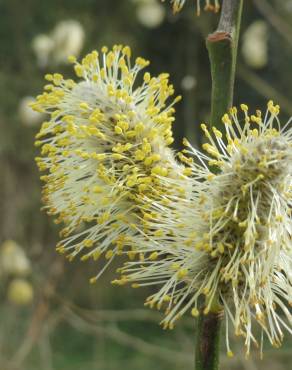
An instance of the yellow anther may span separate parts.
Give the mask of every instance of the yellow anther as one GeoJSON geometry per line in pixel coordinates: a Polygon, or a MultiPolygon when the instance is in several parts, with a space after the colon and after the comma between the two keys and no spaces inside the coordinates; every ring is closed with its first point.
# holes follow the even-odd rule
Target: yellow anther
{"type": "Polygon", "coordinates": [[[216,175],[212,173],[210,173],[206,176],[207,180],[211,181],[212,180],[216,177],[216,175]]]}
{"type": "Polygon", "coordinates": [[[97,279],[96,277],[91,277],[93,278],[90,278],[89,282],[90,280],[90,284],[92,284],[96,283],[97,279]]]}
{"type": "Polygon", "coordinates": [[[125,46],[122,50],[123,51],[121,52],[129,58],[131,57],[131,50],[129,46],[125,46]]]}
{"type": "Polygon", "coordinates": [[[237,113],[237,108],[235,107],[231,107],[229,110],[230,114],[232,115],[236,115],[237,113]]]}
{"type": "Polygon", "coordinates": [[[69,63],[75,63],[76,61],[76,57],[72,55],[69,55],[71,56],[67,56],[69,57],[67,58],[69,63]]]}
{"type": "Polygon", "coordinates": [[[106,54],[108,51],[108,47],[107,46],[103,46],[101,49],[102,53],[106,54]]]}
{"type": "Polygon", "coordinates": [[[114,129],[117,134],[121,135],[123,132],[122,128],[118,126],[115,126],[115,129],[114,129]]]}
{"type": "Polygon", "coordinates": [[[137,151],[136,149],[135,155],[135,159],[139,161],[140,161],[144,160],[146,155],[145,152],[139,149],[137,151]]]}
{"type": "Polygon", "coordinates": [[[171,269],[175,270],[175,271],[179,269],[180,268],[180,264],[176,262],[175,262],[171,264],[171,269]]]}
{"type": "Polygon", "coordinates": [[[136,65],[142,68],[143,68],[149,65],[151,63],[143,58],[139,57],[135,59],[137,60],[135,61],[136,65]]]}
{"type": "Polygon", "coordinates": [[[220,154],[217,148],[208,143],[206,143],[202,145],[203,149],[208,153],[213,156],[218,158],[219,156],[220,158],[220,154]]]}
{"type": "Polygon", "coordinates": [[[92,247],[94,243],[94,241],[90,239],[85,239],[83,242],[84,246],[87,247],[92,247]]]}
{"type": "Polygon", "coordinates": [[[149,187],[145,184],[140,184],[138,187],[138,189],[140,193],[144,193],[148,188],[149,187]]]}
{"type": "Polygon", "coordinates": [[[156,251],[154,252],[152,252],[149,257],[149,260],[154,261],[158,258],[158,252],[156,251]]]}
{"type": "Polygon", "coordinates": [[[217,247],[218,251],[219,251],[219,253],[223,254],[225,250],[224,245],[223,243],[219,243],[217,247]]]}
{"type": "Polygon", "coordinates": [[[96,250],[92,255],[92,256],[95,262],[96,261],[97,261],[101,255],[101,254],[100,250],[96,250]]]}
{"type": "Polygon", "coordinates": [[[188,270],[184,268],[182,269],[180,269],[177,273],[177,277],[180,279],[182,279],[187,276],[188,272],[188,270]]]}
{"type": "Polygon", "coordinates": [[[141,122],[140,122],[137,124],[136,125],[134,129],[137,134],[138,132],[138,134],[143,132],[145,128],[144,124],[141,122]]]}
{"type": "Polygon", "coordinates": [[[231,125],[232,123],[232,121],[230,119],[228,114],[224,114],[224,116],[222,118],[222,122],[227,125],[231,125]]]}
{"type": "Polygon", "coordinates": [[[251,117],[250,117],[252,122],[254,122],[258,124],[260,124],[262,122],[261,117],[259,117],[255,115],[251,115],[251,117]]]}
{"type": "Polygon", "coordinates": [[[101,186],[96,185],[96,186],[93,187],[92,191],[97,194],[100,193],[102,193],[103,190],[101,186]]]}
{"type": "Polygon", "coordinates": [[[199,310],[198,309],[194,307],[191,311],[191,315],[194,317],[198,317],[199,315],[199,310]]]}
{"type": "Polygon", "coordinates": [[[241,104],[240,107],[242,111],[247,112],[248,110],[248,106],[245,104],[241,104]]]}
{"type": "Polygon", "coordinates": [[[133,251],[129,251],[127,254],[130,260],[134,260],[134,259],[136,256],[137,252],[133,251]]]}
{"type": "Polygon", "coordinates": [[[192,174],[192,168],[186,168],[183,170],[183,174],[186,176],[191,176],[192,174]]]}
{"type": "Polygon", "coordinates": [[[222,135],[221,131],[219,131],[216,127],[212,127],[212,129],[214,133],[217,138],[221,139],[223,135],[222,135]]]}
{"type": "Polygon", "coordinates": [[[89,109],[89,105],[85,102],[81,102],[79,105],[80,108],[84,110],[88,110],[89,109]]]}
{"type": "Polygon", "coordinates": [[[210,138],[210,134],[208,129],[206,125],[207,124],[202,123],[201,126],[201,128],[204,132],[206,136],[206,137],[210,138]]]}
{"type": "Polygon", "coordinates": [[[74,67],[75,72],[77,76],[78,77],[82,77],[84,73],[84,69],[83,68],[80,64],[76,64],[74,67]]]}
{"type": "Polygon", "coordinates": [[[191,146],[189,142],[186,138],[183,138],[183,145],[187,147],[190,147],[191,146]]]}
{"type": "Polygon", "coordinates": [[[114,256],[114,254],[113,250],[108,250],[105,255],[105,259],[109,260],[110,259],[114,256]]]}
{"type": "Polygon", "coordinates": [[[151,79],[151,76],[149,72],[146,72],[144,75],[144,81],[145,83],[149,83],[151,79]]]}
{"type": "Polygon", "coordinates": [[[159,237],[165,236],[164,235],[164,234],[163,230],[157,230],[154,232],[154,236],[159,237]]]}
{"type": "Polygon", "coordinates": [[[54,79],[52,74],[47,74],[43,77],[48,81],[53,81],[53,79],[54,79]]]}
{"type": "Polygon", "coordinates": [[[174,142],[174,138],[170,137],[165,140],[166,145],[170,145],[174,142]]]}
{"type": "Polygon", "coordinates": [[[258,129],[254,129],[250,131],[252,132],[251,133],[253,137],[258,137],[259,135],[258,129]]]}
{"type": "Polygon", "coordinates": [[[97,222],[98,224],[102,224],[106,222],[110,219],[110,214],[109,212],[105,212],[105,213],[97,217],[97,222]]]}
{"type": "Polygon", "coordinates": [[[156,175],[163,176],[167,176],[168,172],[168,170],[166,168],[158,166],[156,166],[152,168],[151,173],[151,174],[156,175]]]}

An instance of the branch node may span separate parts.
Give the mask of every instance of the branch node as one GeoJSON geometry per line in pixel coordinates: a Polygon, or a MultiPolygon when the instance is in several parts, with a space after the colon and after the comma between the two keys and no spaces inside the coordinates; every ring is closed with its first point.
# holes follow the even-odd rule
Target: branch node
{"type": "Polygon", "coordinates": [[[207,37],[207,41],[210,42],[214,43],[219,42],[226,41],[230,41],[232,40],[232,36],[231,33],[222,31],[215,31],[215,32],[211,34],[207,37]]]}

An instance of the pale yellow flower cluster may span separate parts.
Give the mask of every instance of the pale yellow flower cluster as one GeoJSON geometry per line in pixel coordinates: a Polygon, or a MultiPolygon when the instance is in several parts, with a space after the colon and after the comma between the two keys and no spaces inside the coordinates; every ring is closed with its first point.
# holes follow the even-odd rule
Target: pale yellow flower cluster
{"type": "Polygon", "coordinates": [[[165,328],[173,328],[176,321],[187,311],[196,317],[201,312],[207,314],[215,304],[223,307],[226,319],[226,343],[228,355],[232,356],[229,341],[229,328],[231,322],[237,335],[244,336],[247,354],[252,343],[263,344],[263,335],[259,341],[253,330],[256,322],[274,346],[279,346],[283,338],[283,328],[291,333],[292,316],[290,311],[292,288],[292,244],[291,240],[292,228],[291,214],[292,200],[292,135],[291,120],[282,126],[279,120],[279,106],[269,102],[266,113],[250,114],[247,105],[241,105],[240,112],[234,107],[223,118],[225,133],[201,124],[207,140],[201,153],[185,140],[185,149],[175,157],[174,153],[169,147],[172,143],[173,104],[181,98],[168,102],[174,91],[165,72],[157,77],[139,72],[150,63],[138,57],[133,64],[130,47],[114,46],[112,50],[103,47],[101,55],[95,51],[85,57],[81,63],[70,57],[80,81],[66,80],[60,74],[46,75],[49,83],[33,105],[34,110],[47,113],[51,116],[43,125],[37,137],[36,145],[41,147],[41,157],[36,158],[40,170],[46,173],[40,178],[45,182],[43,197],[48,213],[57,216],[56,222],[66,225],[61,234],[65,239],[56,248],[71,260],[80,253],[82,260],[104,257],[105,261],[98,274],[90,280],[94,283],[115,256],[126,255],[129,260],[117,270],[121,277],[112,282],[120,286],[130,282],[134,288],[154,285],[159,289],[146,299],[146,305],[165,310],[165,317],[162,323],[165,328]]]}
{"type": "MultiPolygon", "coordinates": [[[[207,314],[216,305],[222,305],[226,318],[226,343],[228,355],[233,356],[229,344],[229,330],[228,325],[233,324],[236,335],[244,336],[247,355],[250,350],[251,342],[262,347],[263,336],[259,341],[255,334],[254,323],[256,322],[267,336],[273,346],[278,347],[282,343],[284,329],[291,333],[292,316],[289,307],[292,303],[292,276],[291,272],[292,254],[291,236],[292,232],[291,211],[292,205],[292,135],[291,120],[282,126],[278,118],[279,106],[269,102],[267,112],[263,115],[258,109],[255,114],[249,114],[247,105],[241,104],[242,114],[240,118],[235,107],[223,117],[226,133],[225,137],[215,126],[210,131],[204,123],[202,127],[208,142],[203,145],[204,152],[197,151],[185,140],[186,149],[179,156],[191,173],[190,181],[192,190],[184,200],[173,200],[173,205],[162,208],[151,204],[150,211],[156,214],[156,219],[152,220],[151,227],[159,224],[161,235],[159,242],[166,257],[153,264],[143,265],[130,261],[122,270],[123,277],[141,286],[157,284],[161,289],[148,298],[147,305],[164,309],[166,314],[162,323],[167,327],[172,328],[177,320],[186,312],[190,310],[193,316],[199,315],[199,303],[204,296],[203,313],[207,314]],[[175,235],[171,235],[169,230],[175,230],[175,235]]],[[[154,250],[157,246],[149,244],[149,252],[154,250]]]]}
{"type": "Polygon", "coordinates": [[[48,213],[57,216],[56,222],[66,224],[60,235],[65,238],[57,247],[60,252],[67,253],[70,260],[82,252],[82,261],[92,257],[96,261],[102,254],[109,263],[117,254],[127,253],[130,258],[135,258],[137,248],[135,240],[136,234],[147,231],[147,221],[150,217],[145,199],[153,203],[157,198],[167,204],[169,196],[178,193],[183,195],[184,191],[176,182],[177,178],[186,178],[183,166],[177,163],[172,152],[168,147],[173,141],[171,126],[173,122],[174,105],[181,97],[176,98],[168,106],[166,102],[174,93],[173,86],[169,84],[167,73],[153,78],[148,71],[141,76],[140,71],[150,63],[142,58],[137,58],[133,65],[131,61],[131,51],[129,47],[115,46],[111,51],[104,47],[101,54],[95,51],[85,57],[80,64],[71,58],[80,81],[64,80],[61,74],[45,75],[50,84],[45,86],[45,91],[32,105],[35,110],[50,113],[50,119],[44,123],[37,137],[36,146],[41,146],[41,157],[36,158],[39,169],[47,173],[40,177],[45,182],[43,197],[48,213]],[[167,177],[171,184],[161,181],[167,177]],[[137,79],[141,79],[141,85],[135,83],[137,79]]]}

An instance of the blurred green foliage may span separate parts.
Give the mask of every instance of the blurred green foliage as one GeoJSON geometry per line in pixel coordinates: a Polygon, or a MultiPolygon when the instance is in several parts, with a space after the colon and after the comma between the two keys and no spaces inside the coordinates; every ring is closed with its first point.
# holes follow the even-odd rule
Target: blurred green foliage
{"type": "MultiPolygon", "coordinates": [[[[114,267],[103,276],[94,287],[87,282],[97,269],[94,263],[83,264],[78,261],[70,264],[55,252],[54,247],[58,238],[58,228],[40,211],[41,203],[40,184],[34,161],[36,151],[33,144],[38,125],[29,127],[21,123],[19,111],[20,100],[26,96],[34,96],[42,90],[44,73],[59,71],[68,77],[73,76],[71,68],[65,64],[57,66],[49,63],[46,67],[39,68],[32,46],[33,39],[40,34],[49,34],[58,22],[69,19],[79,20],[85,31],[85,41],[81,54],[115,43],[130,44],[135,55],[140,55],[151,60],[150,73],[169,72],[177,93],[183,95],[183,101],[177,108],[177,119],[174,128],[176,140],[175,146],[179,149],[182,137],[187,136],[196,146],[200,144],[199,122],[208,120],[211,84],[208,58],[204,39],[216,26],[218,15],[204,13],[200,18],[195,17],[192,3],[175,17],[167,3],[163,4],[166,16],[156,28],[146,28],[137,17],[138,1],[124,0],[0,0],[0,152],[0,240],[13,239],[22,245],[32,263],[33,270],[29,280],[34,287],[35,295],[33,303],[26,307],[16,307],[7,300],[7,286],[11,278],[0,275],[0,294],[2,303],[0,307],[0,370],[84,370],[148,369],[175,370],[192,366],[194,325],[190,318],[185,318],[174,331],[164,331],[158,326],[159,314],[143,308],[143,300],[148,292],[123,288],[112,287],[108,284],[114,273],[114,267]]],[[[292,1],[271,0],[267,1],[248,1],[245,5],[243,24],[243,32],[255,20],[264,19],[268,26],[268,61],[261,69],[253,70],[239,53],[235,103],[244,102],[255,108],[265,106],[267,98],[272,98],[282,105],[284,119],[292,114],[292,30],[292,1]]],[[[244,361],[241,353],[232,360],[223,359],[223,368],[236,369],[289,369],[291,340],[287,340],[281,350],[271,350],[268,346],[264,362],[259,362],[256,353],[249,361],[244,361]]],[[[235,349],[243,344],[238,339],[234,343],[235,349]]]]}

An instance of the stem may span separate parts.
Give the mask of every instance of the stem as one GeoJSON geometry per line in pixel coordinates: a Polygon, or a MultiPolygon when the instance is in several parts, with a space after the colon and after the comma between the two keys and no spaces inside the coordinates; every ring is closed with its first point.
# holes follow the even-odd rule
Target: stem
{"type": "Polygon", "coordinates": [[[238,42],[241,19],[243,0],[223,0],[221,15],[218,27],[216,31],[208,36],[206,43],[208,49],[211,67],[212,87],[211,116],[211,124],[220,129],[222,126],[222,117],[228,110],[231,106],[233,101],[233,95],[238,42]]]}
{"type": "MultiPolygon", "coordinates": [[[[223,0],[220,20],[217,30],[208,37],[206,42],[209,54],[211,66],[212,88],[211,115],[211,124],[219,129],[222,124],[222,117],[232,105],[234,86],[238,43],[243,3],[243,0],[223,0]]],[[[222,313],[214,301],[213,309],[207,315],[201,314],[198,320],[197,336],[196,341],[196,358],[195,362],[196,370],[217,370],[219,365],[220,330],[222,319],[222,313]]]]}
{"type": "Polygon", "coordinates": [[[198,319],[197,331],[195,359],[195,370],[214,370],[218,369],[219,361],[220,330],[221,326],[222,318],[222,312],[211,312],[205,316],[202,312],[198,319]]]}

